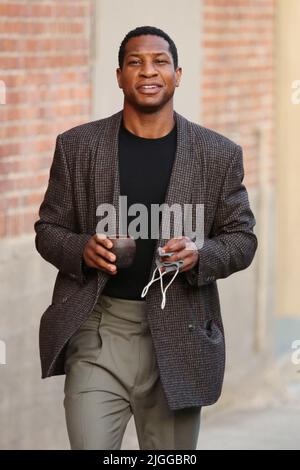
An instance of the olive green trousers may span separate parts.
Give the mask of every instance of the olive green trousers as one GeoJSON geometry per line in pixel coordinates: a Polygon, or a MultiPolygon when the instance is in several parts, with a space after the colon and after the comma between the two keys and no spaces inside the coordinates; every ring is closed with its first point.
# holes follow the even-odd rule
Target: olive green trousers
{"type": "Polygon", "coordinates": [[[68,343],[65,361],[66,374],[64,407],[69,438],[72,449],[116,450],[121,448],[122,440],[129,419],[133,414],[135,423],[140,449],[156,450],[169,449],[169,450],[196,449],[200,423],[201,407],[172,411],[168,406],[160,378],[152,340],[146,317],[146,302],[142,301],[118,299],[102,295],[89,317],[68,343]]]}

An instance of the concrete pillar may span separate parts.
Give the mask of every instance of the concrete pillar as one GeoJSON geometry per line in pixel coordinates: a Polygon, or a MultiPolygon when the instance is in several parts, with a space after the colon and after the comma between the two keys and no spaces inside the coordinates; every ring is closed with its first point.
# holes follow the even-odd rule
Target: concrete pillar
{"type": "Polygon", "coordinates": [[[294,315],[300,317],[300,300],[299,291],[300,269],[300,252],[299,247],[300,235],[300,197],[299,186],[300,164],[299,138],[300,128],[300,56],[299,52],[300,44],[300,0],[291,0],[287,1],[277,0],[277,31],[275,48],[277,61],[277,74],[276,107],[277,111],[276,124],[277,192],[278,213],[277,232],[277,303],[277,313],[283,316],[290,316],[294,315]]]}

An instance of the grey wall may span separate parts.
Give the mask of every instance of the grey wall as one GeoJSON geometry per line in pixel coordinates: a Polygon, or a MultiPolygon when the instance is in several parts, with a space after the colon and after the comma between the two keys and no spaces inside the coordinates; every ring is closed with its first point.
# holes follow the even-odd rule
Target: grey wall
{"type": "Polygon", "coordinates": [[[20,238],[0,241],[0,339],[5,341],[6,347],[6,365],[0,365],[0,414],[1,418],[0,449],[15,449],[66,448],[68,442],[65,429],[62,401],[63,378],[41,380],[38,345],[38,331],[40,316],[50,303],[53,284],[56,270],[42,260],[35,250],[33,235],[20,238]]]}

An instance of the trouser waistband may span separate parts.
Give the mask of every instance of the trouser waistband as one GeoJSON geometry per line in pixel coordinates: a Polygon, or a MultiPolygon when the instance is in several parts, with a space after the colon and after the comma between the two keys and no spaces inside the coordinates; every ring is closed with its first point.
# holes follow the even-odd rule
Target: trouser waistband
{"type": "Polygon", "coordinates": [[[111,314],[117,317],[130,321],[137,322],[141,322],[146,320],[146,302],[144,301],[123,299],[119,298],[112,297],[105,295],[100,295],[98,301],[99,306],[111,314]]]}

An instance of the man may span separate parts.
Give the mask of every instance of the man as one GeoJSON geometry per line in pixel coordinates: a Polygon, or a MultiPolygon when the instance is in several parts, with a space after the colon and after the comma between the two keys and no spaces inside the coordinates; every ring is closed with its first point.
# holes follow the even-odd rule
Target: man
{"type": "MultiPolygon", "coordinates": [[[[40,209],[40,218],[35,224],[37,249],[44,258],[59,269],[51,304],[42,316],[40,328],[40,346],[43,377],[66,373],[64,405],[70,442],[73,449],[119,449],[130,416],[134,415],[140,449],[196,449],[202,407],[214,403],[220,395],[223,381],[225,357],[224,337],[216,281],[249,266],[256,250],[257,241],[253,231],[255,220],[249,206],[246,189],[243,185],[243,165],[241,148],[226,138],[187,120],[173,110],[173,95],[183,73],[178,64],[176,45],[165,32],[153,27],[139,27],[127,34],[120,46],[117,81],[124,94],[124,109],[111,117],[76,127],[58,136],[47,192],[40,209]],[[120,195],[127,196],[129,207],[137,203],[144,204],[151,211],[153,204],[182,207],[187,204],[204,206],[203,242],[200,247],[184,232],[181,236],[136,238],[136,256],[131,268],[117,269],[110,238],[96,232],[98,208],[110,204],[117,208],[120,195]],[[154,274],[154,267],[165,261],[181,263],[179,273],[170,285],[164,309],[161,303],[161,284],[148,282],[154,274]],[[157,256],[157,248],[164,248],[163,258],[157,256]],[[141,296],[144,287],[148,292],[145,298],[141,296]]],[[[160,274],[164,281],[172,276],[162,268],[160,274]]]]}

